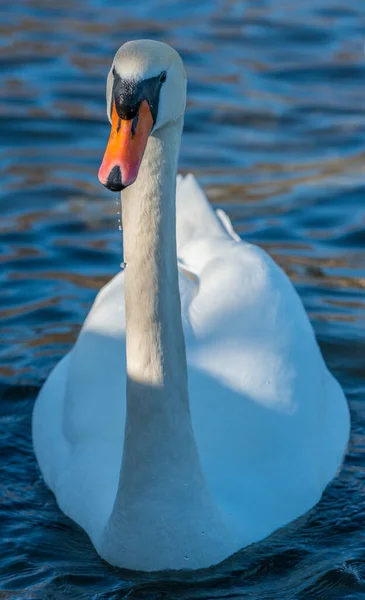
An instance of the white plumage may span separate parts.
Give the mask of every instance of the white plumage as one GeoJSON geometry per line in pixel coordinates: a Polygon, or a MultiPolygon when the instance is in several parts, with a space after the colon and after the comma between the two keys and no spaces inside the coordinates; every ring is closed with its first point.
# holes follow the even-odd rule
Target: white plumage
{"type": "MultiPolygon", "coordinates": [[[[99,553],[115,565],[145,570],[205,567],[220,561],[242,547],[263,538],[313,507],[341,465],[349,434],[349,413],[342,390],[326,367],[304,308],[288,277],[263,250],[238,239],[225,213],[213,211],[193,175],[177,180],[177,237],[180,293],[188,370],[188,384],[192,427],[213,512],[205,523],[206,500],[185,512],[177,497],[162,493],[151,500],[150,491],[127,501],[134,505],[121,510],[118,518],[111,519],[120,481],[126,414],[126,350],[125,271],[120,272],[99,293],[83,326],[75,346],[53,371],[39,394],[34,411],[33,432],[35,451],[47,484],[55,494],[60,508],[86,530],[99,553]],[[123,510],[128,513],[128,525],[119,526],[123,510]],[[155,530],[149,531],[150,523],[157,523],[155,530]]],[[[188,477],[189,464],[181,470],[181,478],[188,477]]],[[[163,459],[159,467],[163,476],[163,459]]],[[[135,469],[139,469],[137,455],[135,469]]]]}

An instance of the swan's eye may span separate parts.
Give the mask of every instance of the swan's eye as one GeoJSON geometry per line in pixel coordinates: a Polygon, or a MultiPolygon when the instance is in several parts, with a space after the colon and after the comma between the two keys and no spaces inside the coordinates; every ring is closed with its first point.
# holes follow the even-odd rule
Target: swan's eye
{"type": "Polygon", "coordinates": [[[166,71],[163,71],[160,76],[160,83],[164,83],[166,80],[167,76],[166,71]]]}

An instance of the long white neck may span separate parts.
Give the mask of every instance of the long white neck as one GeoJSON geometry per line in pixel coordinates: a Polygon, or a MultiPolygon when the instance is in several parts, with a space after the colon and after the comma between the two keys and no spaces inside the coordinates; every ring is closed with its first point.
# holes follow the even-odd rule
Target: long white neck
{"type": "Polygon", "coordinates": [[[192,432],[189,408],[185,346],[182,326],[177,264],[176,237],[176,210],[175,203],[177,162],[182,126],[182,120],[162,129],[150,137],[136,183],[123,192],[122,205],[124,240],[124,259],[127,265],[125,272],[126,330],[127,369],[127,411],[124,450],[121,480],[124,489],[132,500],[135,494],[139,495],[152,485],[159,485],[166,481],[167,476],[179,476],[183,463],[189,463],[189,469],[194,468],[196,449],[192,432]]]}
{"type": "Polygon", "coordinates": [[[188,410],[187,373],[184,338],[182,326],[177,263],[176,236],[176,209],[175,205],[177,164],[182,122],[177,122],[159,131],[150,137],[137,180],[132,186],[124,191],[122,197],[122,206],[124,241],[124,259],[127,266],[125,274],[126,331],[128,387],[127,392],[128,412],[131,419],[136,405],[145,405],[146,395],[150,399],[152,388],[155,401],[162,405],[182,405],[188,410]]]}
{"type": "Polygon", "coordinates": [[[222,535],[220,518],[211,498],[202,473],[193,431],[189,407],[185,345],[182,325],[177,266],[175,201],[177,161],[182,127],[182,119],[156,132],[149,140],[136,182],[122,193],[122,205],[124,240],[126,323],[127,373],[127,405],[124,448],[117,496],[104,536],[102,554],[110,562],[126,567],[147,570],[162,568],[195,568],[216,562],[216,553],[222,553],[209,534],[222,535]]]}

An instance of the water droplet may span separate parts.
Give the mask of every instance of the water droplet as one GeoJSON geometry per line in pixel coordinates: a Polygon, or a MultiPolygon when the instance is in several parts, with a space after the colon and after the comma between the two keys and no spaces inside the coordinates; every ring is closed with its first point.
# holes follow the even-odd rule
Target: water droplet
{"type": "Polygon", "coordinates": [[[121,225],[118,226],[119,231],[123,230],[122,229],[121,225]]]}
{"type": "Polygon", "coordinates": [[[185,561],[186,560],[189,560],[189,557],[188,556],[184,556],[185,561]]]}

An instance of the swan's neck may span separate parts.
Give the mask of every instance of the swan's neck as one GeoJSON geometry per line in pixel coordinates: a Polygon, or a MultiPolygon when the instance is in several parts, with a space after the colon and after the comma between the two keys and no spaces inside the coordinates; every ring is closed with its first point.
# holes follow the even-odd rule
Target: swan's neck
{"type": "Polygon", "coordinates": [[[175,205],[177,164],[182,125],[182,121],[166,127],[150,137],[137,180],[132,186],[122,193],[122,207],[124,239],[126,322],[127,368],[127,410],[123,458],[119,490],[124,502],[132,504],[151,493],[176,501],[175,495],[180,493],[180,478],[185,475],[196,485],[202,479],[191,422],[189,407],[186,359],[178,282],[176,239],[176,209],[175,205]]]}
{"type": "Polygon", "coordinates": [[[175,205],[177,164],[182,125],[179,121],[150,137],[136,183],[124,191],[122,197],[122,207],[124,238],[124,260],[127,265],[125,274],[126,330],[128,389],[128,410],[133,411],[136,405],[144,405],[151,396],[151,388],[158,404],[182,404],[188,407],[186,362],[178,283],[176,240],[176,209],[175,205]]]}
{"type": "Polygon", "coordinates": [[[225,546],[227,533],[217,509],[211,498],[201,468],[190,416],[184,336],[182,326],[177,266],[175,205],[177,160],[182,126],[180,122],[163,129],[150,137],[137,180],[132,186],[123,192],[122,205],[124,240],[126,322],[127,370],[127,408],[123,455],[118,488],[113,509],[104,531],[100,552],[109,562],[130,568],[149,570],[164,568],[195,568],[212,564],[230,553],[225,546]]]}

